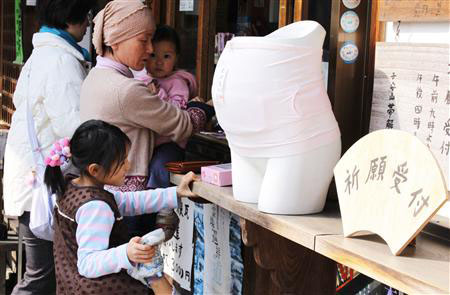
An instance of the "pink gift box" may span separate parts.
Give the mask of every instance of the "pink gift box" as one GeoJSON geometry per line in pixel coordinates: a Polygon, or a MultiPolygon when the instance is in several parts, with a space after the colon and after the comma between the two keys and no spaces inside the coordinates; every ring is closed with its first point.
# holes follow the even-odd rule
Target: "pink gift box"
{"type": "Polygon", "coordinates": [[[201,168],[201,178],[203,182],[205,182],[213,184],[219,186],[227,186],[232,184],[232,170],[231,163],[226,163],[228,164],[223,164],[210,166],[206,166],[201,168]]]}

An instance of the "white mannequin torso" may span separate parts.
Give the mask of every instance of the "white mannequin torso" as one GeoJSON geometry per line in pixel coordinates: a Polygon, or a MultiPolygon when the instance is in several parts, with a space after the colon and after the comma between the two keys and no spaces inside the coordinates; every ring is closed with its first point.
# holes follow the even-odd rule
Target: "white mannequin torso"
{"type": "MultiPolygon", "coordinates": [[[[217,110],[219,121],[223,127],[235,127],[228,133],[231,151],[233,172],[232,174],[234,198],[239,201],[257,203],[259,210],[269,213],[280,214],[308,214],[322,211],[333,174],[333,169],[340,156],[341,144],[338,131],[328,139],[308,146],[307,141],[332,128],[338,129],[330,106],[322,108],[324,102],[329,105],[328,98],[322,84],[305,83],[311,88],[320,89],[318,95],[308,94],[302,88],[300,95],[309,96],[310,100],[300,100],[304,104],[299,107],[304,111],[308,109],[305,103],[310,103],[318,106],[313,112],[323,112],[324,120],[317,121],[312,126],[305,121],[296,128],[303,128],[302,132],[313,129],[318,132],[306,134],[294,149],[291,149],[289,155],[273,152],[269,155],[263,151],[264,141],[250,153],[244,155],[238,147],[254,144],[255,140],[248,139],[237,142],[237,135],[247,132],[254,134],[258,132],[258,125],[251,125],[256,128],[250,129],[248,125],[239,127],[230,123],[234,120],[230,110],[234,112],[246,105],[241,99],[241,105],[233,103],[242,95],[238,92],[246,87],[238,79],[233,77],[220,81],[220,76],[215,74],[216,86],[226,85],[225,96],[220,103],[218,95],[213,92],[213,99],[217,100],[217,110]],[[233,87],[237,87],[237,93],[233,93],[233,87]],[[328,119],[330,115],[336,127],[328,119]]],[[[269,64],[264,70],[253,73],[247,80],[252,81],[252,85],[261,85],[250,89],[255,95],[251,99],[253,106],[253,123],[257,118],[257,110],[267,110],[269,106],[278,110],[272,120],[278,120],[279,116],[292,118],[293,114],[278,108],[277,101],[285,98],[276,95],[265,101],[258,99],[262,83],[266,83],[268,92],[278,88],[273,80],[291,81],[291,77],[282,71],[276,72],[284,76],[274,76],[273,64],[278,64],[273,59],[279,50],[292,50],[292,46],[307,47],[321,52],[326,31],[317,23],[312,21],[303,21],[288,25],[264,37],[236,37],[236,43],[245,43],[246,53],[261,54],[260,59],[269,64]],[[267,42],[274,43],[269,45],[272,51],[268,51],[272,59],[268,63],[266,52],[257,46],[267,47],[267,42]],[[259,104],[266,104],[266,108],[259,108],[259,104]],[[274,80],[267,79],[273,76],[274,80]]],[[[297,76],[294,85],[290,81],[288,87],[299,87],[297,83],[311,80],[311,73],[318,73],[320,65],[315,54],[314,61],[309,58],[300,65],[315,72],[305,72],[305,76],[297,76]]],[[[220,64],[220,59],[217,68],[230,67],[237,72],[243,67],[248,67],[245,62],[220,64]]],[[[276,137],[271,137],[262,127],[258,134],[271,139],[265,142],[273,143],[276,137]]],[[[304,53],[306,49],[294,49],[292,58],[304,53]]],[[[231,58],[243,59],[237,51],[230,50],[231,58]]],[[[299,123],[309,119],[306,114],[298,117],[299,123]]],[[[285,129],[277,129],[278,134],[291,134],[285,129]]],[[[291,69],[298,65],[286,63],[291,69]]],[[[268,124],[275,121],[267,120],[260,122],[268,124]]],[[[314,77],[321,80],[320,73],[314,77]]]]}
{"type": "Polygon", "coordinates": [[[279,43],[290,44],[292,45],[314,47],[321,50],[322,48],[326,33],[323,27],[318,23],[314,21],[303,21],[299,22],[296,22],[283,27],[264,37],[269,40],[274,39],[279,43]]]}

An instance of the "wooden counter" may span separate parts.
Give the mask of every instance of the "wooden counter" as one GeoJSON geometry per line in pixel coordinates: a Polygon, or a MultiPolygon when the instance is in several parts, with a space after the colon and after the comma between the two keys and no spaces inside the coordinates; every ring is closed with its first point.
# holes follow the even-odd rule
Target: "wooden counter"
{"type": "MultiPolygon", "coordinates": [[[[200,182],[195,182],[192,189],[203,198],[221,207],[238,215],[245,220],[255,223],[261,227],[311,250],[330,259],[348,266],[366,275],[408,294],[450,294],[449,280],[450,276],[450,243],[423,233],[418,236],[416,247],[408,247],[400,257],[392,255],[386,243],[380,238],[374,235],[351,238],[344,238],[342,234],[342,225],[338,208],[331,206],[319,214],[300,216],[291,216],[267,214],[260,212],[255,204],[242,203],[234,200],[231,187],[219,187],[200,182]]],[[[171,179],[173,183],[179,183],[181,176],[177,175],[172,175],[171,179]]],[[[319,272],[318,277],[323,276],[319,272]]]]}
{"type": "MultiPolygon", "coordinates": [[[[241,217],[275,233],[294,242],[310,249],[314,250],[316,236],[327,234],[342,234],[342,225],[337,206],[332,206],[319,214],[299,216],[276,215],[263,213],[258,210],[256,205],[247,203],[239,202],[234,200],[231,187],[220,187],[200,182],[195,182],[192,189],[203,198],[241,217]]],[[[177,184],[180,182],[181,176],[172,173],[171,182],[177,184]]]]}

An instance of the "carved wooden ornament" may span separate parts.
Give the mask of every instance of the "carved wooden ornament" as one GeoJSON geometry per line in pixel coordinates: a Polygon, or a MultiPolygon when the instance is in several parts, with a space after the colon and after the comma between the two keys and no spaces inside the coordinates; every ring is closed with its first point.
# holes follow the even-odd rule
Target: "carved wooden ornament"
{"type": "Polygon", "coordinates": [[[362,138],[351,147],[340,160],[334,170],[343,225],[344,236],[348,237],[363,234],[368,231],[379,235],[385,240],[394,255],[399,255],[408,244],[421,230],[442,205],[447,201],[448,195],[443,175],[437,163],[429,149],[414,136],[404,131],[389,129],[372,132],[362,138]]]}

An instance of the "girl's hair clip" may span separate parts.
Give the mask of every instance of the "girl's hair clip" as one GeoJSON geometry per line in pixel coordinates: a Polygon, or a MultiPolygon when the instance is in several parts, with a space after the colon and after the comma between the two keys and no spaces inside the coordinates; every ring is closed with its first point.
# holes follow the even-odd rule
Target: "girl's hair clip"
{"type": "Polygon", "coordinates": [[[69,159],[72,155],[71,154],[69,142],[70,144],[70,142],[68,138],[64,138],[57,141],[53,144],[53,147],[50,152],[50,155],[46,157],[44,161],[46,165],[53,167],[60,166],[69,161],[69,159]]]}

